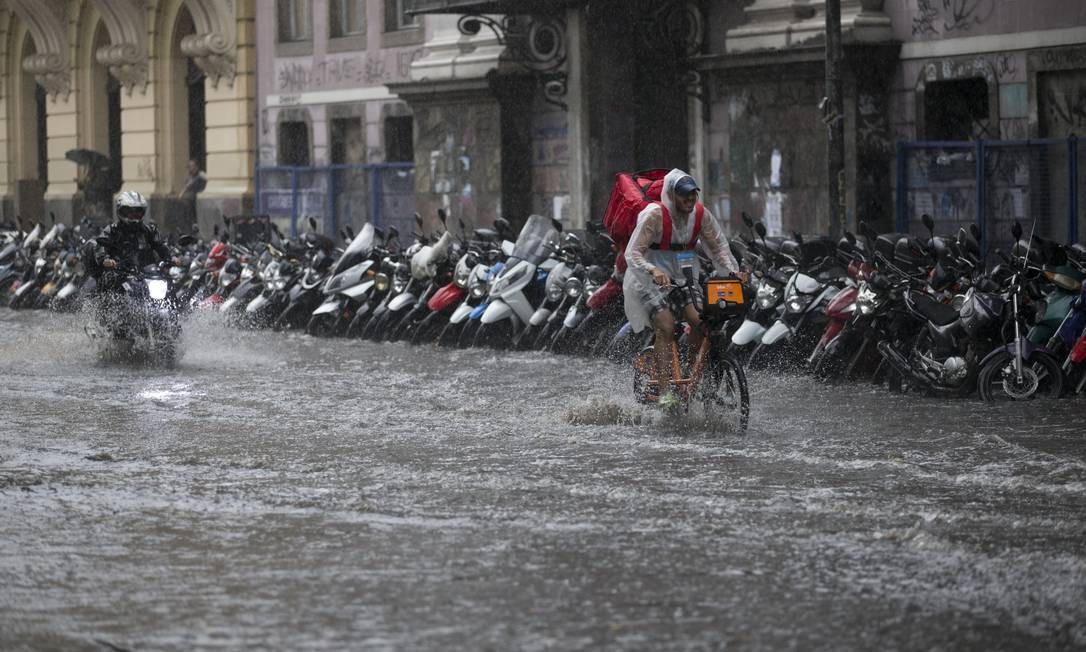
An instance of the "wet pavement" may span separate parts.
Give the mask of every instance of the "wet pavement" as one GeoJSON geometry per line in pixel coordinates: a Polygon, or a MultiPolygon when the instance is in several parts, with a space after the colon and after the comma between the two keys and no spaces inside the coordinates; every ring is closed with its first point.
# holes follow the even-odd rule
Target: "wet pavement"
{"type": "Polygon", "coordinates": [[[186,324],[185,353],[175,369],[151,369],[100,361],[84,335],[80,316],[0,312],[0,650],[286,649],[333,650],[1086,649],[1086,404],[1082,400],[989,408],[983,404],[897,397],[867,386],[824,388],[802,378],[753,376],[751,434],[714,433],[698,419],[667,420],[638,409],[629,398],[627,373],[611,364],[544,355],[440,350],[235,330],[205,317],[186,324]]]}

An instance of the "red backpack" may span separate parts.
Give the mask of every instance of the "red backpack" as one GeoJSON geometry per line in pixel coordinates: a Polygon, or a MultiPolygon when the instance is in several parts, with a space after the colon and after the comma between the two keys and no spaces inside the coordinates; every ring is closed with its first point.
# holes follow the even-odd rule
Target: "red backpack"
{"type": "Polygon", "coordinates": [[[620,249],[624,249],[632,234],[637,222],[638,215],[649,203],[660,200],[664,178],[669,171],[665,169],[653,169],[635,173],[617,173],[610,199],[603,218],[604,227],[620,249]]]}

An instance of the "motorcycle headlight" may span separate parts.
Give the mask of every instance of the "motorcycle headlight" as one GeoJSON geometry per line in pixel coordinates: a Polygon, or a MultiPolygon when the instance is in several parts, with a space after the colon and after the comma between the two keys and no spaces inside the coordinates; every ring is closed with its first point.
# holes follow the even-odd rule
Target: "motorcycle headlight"
{"type": "Polygon", "coordinates": [[[406,287],[408,283],[408,278],[404,277],[400,275],[396,275],[393,280],[392,284],[394,292],[399,293],[403,291],[406,287]]]}
{"type": "Polygon", "coordinates": [[[228,287],[237,277],[236,275],[232,274],[220,274],[220,285],[223,287],[228,287]]]}
{"type": "Polygon", "coordinates": [[[247,266],[242,269],[240,276],[242,280],[248,280],[254,276],[254,268],[247,266]]]}
{"type": "Polygon", "coordinates": [[[756,293],[756,300],[759,306],[764,309],[769,308],[778,303],[780,298],[780,289],[770,283],[762,282],[759,286],[756,293]]]}
{"type": "Polygon", "coordinates": [[[576,298],[582,293],[584,288],[583,283],[579,278],[569,278],[565,285],[565,294],[571,298],[576,298]]]}
{"type": "Polygon", "coordinates": [[[287,279],[279,277],[270,282],[271,288],[275,291],[280,291],[285,289],[287,283],[287,279]]]}
{"type": "Polygon", "coordinates": [[[465,258],[462,258],[457,264],[454,274],[454,283],[459,287],[467,289],[471,273],[471,270],[468,266],[465,258]]]}
{"type": "Polygon", "coordinates": [[[384,292],[388,290],[390,284],[390,280],[388,275],[384,273],[378,273],[374,278],[374,287],[379,292],[384,292]]]}
{"type": "Polygon", "coordinates": [[[162,300],[166,297],[167,291],[167,284],[166,280],[156,279],[146,281],[150,298],[156,300],[162,300]]]}
{"type": "Polygon", "coordinates": [[[169,275],[172,279],[177,280],[181,279],[185,272],[184,268],[174,266],[169,269],[169,275]]]}
{"type": "Polygon", "coordinates": [[[800,295],[788,299],[787,306],[789,312],[801,312],[806,309],[813,299],[813,297],[800,295]]]}
{"type": "Polygon", "coordinates": [[[481,298],[487,295],[491,286],[488,281],[479,278],[471,287],[471,293],[474,298],[481,298]]]}
{"type": "Polygon", "coordinates": [[[856,301],[856,305],[862,315],[868,315],[874,312],[878,304],[878,296],[871,288],[864,287],[858,293],[856,301]]]}

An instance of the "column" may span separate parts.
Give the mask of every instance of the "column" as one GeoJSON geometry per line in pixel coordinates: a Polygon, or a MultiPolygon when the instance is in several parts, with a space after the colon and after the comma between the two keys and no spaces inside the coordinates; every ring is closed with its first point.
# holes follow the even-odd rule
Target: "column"
{"type": "Polygon", "coordinates": [[[51,97],[46,100],[46,119],[48,184],[44,198],[46,214],[42,218],[48,220],[50,211],[54,212],[58,220],[72,224],[72,200],[78,189],[75,179],[77,174],[77,167],[75,163],[65,158],[65,152],[78,147],[78,119],[77,100],[78,90],[74,90],[68,94],[51,97]]]}

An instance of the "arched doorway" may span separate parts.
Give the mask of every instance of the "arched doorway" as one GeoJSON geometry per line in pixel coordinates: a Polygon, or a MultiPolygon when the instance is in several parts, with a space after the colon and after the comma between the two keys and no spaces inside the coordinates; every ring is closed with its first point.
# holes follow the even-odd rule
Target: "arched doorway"
{"type": "Polygon", "coordinates": [[[16,36],[10,58],[9,77],[12,81],[11,121],[9,125],[10,142],[14,145],[13,172],[11,178],[14,183],[15,212],[28,221],[36,221],[42,219],[44,211],[44,195],[48,182],[48,157],[46,123],[46,92],[37,82],[33,74],[24,70],[21,63],[38,52],[33,39],[27,29],[11,30],[16,36]]]}
{"type": "Polygon", "coordinates": [[[167,56],[162,63],[162,99],[163,137],[161,155],[161,178],[156,186],[168,197],[165,226],[168,230],[187,231],[197,222],[196,204],[192,197],[178,198],[185,185],[189,160],[195,160],[202,167],[206,159],[205,74],[183,51],[182,42],[197,31],[193,17],[184,2],[177,0],[165,6],[162,52],[167,56]]]}
{"type": "Polygon", "coordinates": [[[108,221],[112,214],[111,199],[122,187],[121,84],[109,72],[108,68],[96,60],[95,54],[110,45],[110,37],[103,21],[94,20],[93,32],[85,33],[85,50],[81,59],[87,63],[80,82],[83,93],[82,112],[82,130],[79,150],[74,159],[78,166],[78,184],[83,205],[81,215],[86,215],[96,222],[108,221]]]}

